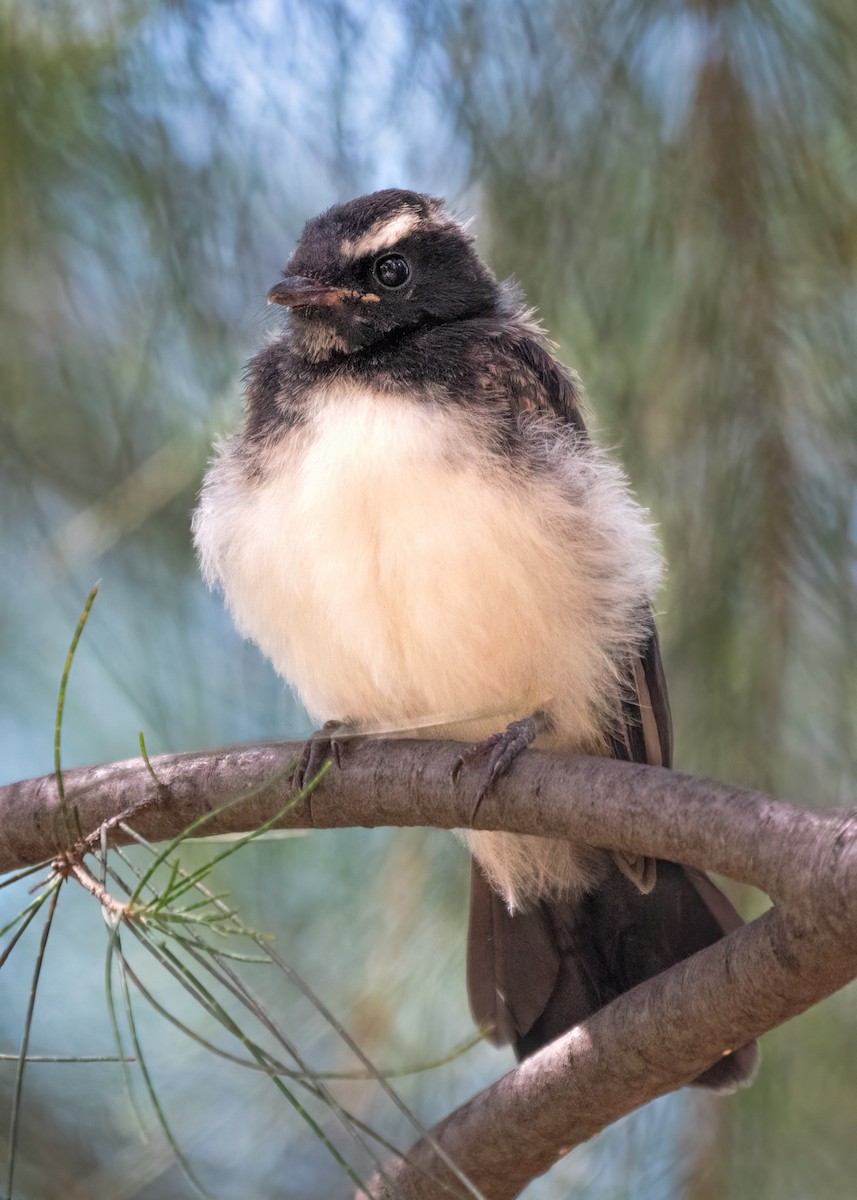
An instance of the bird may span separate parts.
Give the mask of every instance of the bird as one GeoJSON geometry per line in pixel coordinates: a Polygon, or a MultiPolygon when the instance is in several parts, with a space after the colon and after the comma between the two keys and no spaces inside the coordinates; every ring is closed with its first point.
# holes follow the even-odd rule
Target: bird
{"type": "MultiPolygon", "coordinates": [[[[257,643],[321,727],[306,745],[295,776],[303,784],[349,737],[392,731],[464,742],[458,765],[486,756],[479,803],[489,803],[492,785],[529,746],[671,767],[672,725],[653,607],[662,572],[661,553],[651,520],[633,496],[622,468],[592,439],[581,380],[561,363],[514,281],[499,281],[477,253],[474,237],[440,197],[391,187],[341,203],[308,220],[269,302],[287,309],[284,325],[248,364],[243,426],[216,447],[191,523],[202,575],[222,593],[240,632],[257,643]]],[[[472,854],[466,979],[473,1016],[495,1042],[526,1058],[632,987],[717,940],[743,923],[735,909],[704,873],[680,864],[613,853],[547,837],[470,829],[459,832],[472,854]]],[[[716,1091],[729,1091],[753,1078],[759,1049],[754,1043],[725,1051],[695,1082],[716,1091]]]]}

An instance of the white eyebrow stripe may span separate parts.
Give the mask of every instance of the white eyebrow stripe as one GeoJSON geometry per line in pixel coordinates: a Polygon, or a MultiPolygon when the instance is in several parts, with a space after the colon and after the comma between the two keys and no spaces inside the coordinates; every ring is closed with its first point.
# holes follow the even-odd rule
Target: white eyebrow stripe
{"type": "Polygon", "coordinates": [[[355,240],[345,239],[341,242],[340,249],[343,256],[356,258],[379,251],[385,247],[394,245],[422,223],[422,219],[418,213],[412,210],[404,210],[396,215],[376,221],[365,234],[355,240]]]}

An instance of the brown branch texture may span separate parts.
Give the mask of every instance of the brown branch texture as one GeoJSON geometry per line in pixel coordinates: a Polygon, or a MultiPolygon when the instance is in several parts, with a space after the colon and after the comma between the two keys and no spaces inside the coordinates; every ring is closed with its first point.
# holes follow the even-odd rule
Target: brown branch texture
{"type": "MultiPolygon", "coordinates": [[[[809,1007],[857,976],[857,812],[819,811],[785,804],[766,795],[649,766],[534,751],[521,757],[478,812],[477,827],[568,838],[597,847],[674,860],[754,885],[770,895],[774,907],[747,926],[622,996],[451,1113],[370,1186],[373,1196],[428,1200],[463,1190],[432,1144],[437,1143],[488,1200],[509,1200],[568,1151],[619,1117],[657,1096],[691,1081],[727,1048],[740,1046],[809,1007]]],[[[124,812],[135,829],[151,841],[175,837],[201,816],[210,814],[199,835],[252,830],[294,801],[289,769],[300,745],[280,743],[155,759],[152,771],[140,760],[64,772],[66,800],[85,834],[107,823],[110,842],[126,840],[115,819],[124,812]]],[[[453,785],[452,768],[461,746],[453,742],[365,740],[349,749],[341,770],[331,769],[311,793],[291,806],[279,823],[288,828],[407,826],[463,827],[469,823],[479,784],[478,772],[466,772],[453,785]]],[[[0,787],[0,872],[50,859],[63,848],[59,831],[64,830],[55,778],[48,776],[0,787]]]]}

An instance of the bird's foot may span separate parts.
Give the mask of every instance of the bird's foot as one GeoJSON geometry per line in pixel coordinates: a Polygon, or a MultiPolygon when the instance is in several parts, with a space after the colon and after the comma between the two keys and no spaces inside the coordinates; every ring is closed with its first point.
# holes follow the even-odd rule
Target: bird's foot
{"type": "Polygon", "coordinates": [[[306,740],[292,778],[292,782],[297,789],[301,789],[315,778],[326,762],[331,759],[340,770],[342,763],[342,753],[347,739],[353,735],[355,727],[350,721],[329,720],[306,740]]]}
{"type": "Polygon", "coordinates": [[[484,778],[478,793],[471,820],[475,817],[482,802],[492,789],[499,778],[506,773],[516,758],[529,747],[539,734],[550,729],[552,721],[544,711],[538,710],[528,717],[513,721],[503,730],[469,747],[461,753],[453,765],[452,774],[453,782],[457,782],[462,770],[474,760],[488,754],[488,761],[484,778]]]}

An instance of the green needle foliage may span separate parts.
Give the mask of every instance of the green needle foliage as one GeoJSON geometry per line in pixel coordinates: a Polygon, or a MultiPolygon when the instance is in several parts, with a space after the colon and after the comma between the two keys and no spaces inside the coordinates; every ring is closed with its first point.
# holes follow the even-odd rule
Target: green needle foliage
{"type": "MultiPolygon", "coordinates": [[[[46,900],[50,901],[36,958],[15,1080],[10,1125],[6,1199],[12,1200],[18,1132],[25,1066],[34,1059],[28,1053],[36,995],[48,939],[62,883],[76,879],[99,903],[109,932],[104,976],[108,1012],[117,1052],[115,1056],[82,1056],[77,1062],[121,1062],[129,1095],[142,1135],[146,1137],[146,1119],[136,1096],[135,1077],[142,1079],[145,1095],[172,1155],[197,1195],[210,1196],[174,1132],[154,1078],[138,1030],[132,988],[157,1013],[196,1044],[238,1065],[262,1071],[358,1190],[366,1182],[285,1079],[292,1080],[324,1108],[331,1111],[374,1171],[384,1174],[383,1160],[367,1138],[379,1143],[384,1152],[402,1153],[384,1137],[340,1104],[325,1081],[343,1078],[377,1083],[408,1119],[417,1135],[427,1132],[387,1083],[389,1076],[416,1074],[447,1064],[481,1040],[473,1039],[435,1062],[379,1073],[299,975],[271,946],[269,938],[247,927],[226,900],[228,893],[211,892],[206,885],[216,867],[268,833],[329,771],[329,762],[278,814],[252,832],[231,841],[194,870],[184,869],[178,856],[185,843],[204,834],[204,827],[221,809],[209,811],[160,849],[150,845],[123,821],[120,828],[148,851],[152,859],[144,869],[137,868],[121,850],[109,851],[97,835],[71,842],[69,823],[65,822],[66,844],[56,860],[45,889],[0,930],[0,936],[19,926],[0,955],[0,968],[46,900]],[[290,984],[296,985],[363,1063],[364,1072],[314,1072],[291,1040],[229,963],[275,966],[290,984]],[[243,1047],[247,1057],[224,1051],[169,1011],[142,981],[122,948],[122,931],[130,933],[141,948],[182,987],[202,1011],[243,1047]],[[243,1016],[286,1051],[295,1065],[285,1065],[249,1033],[199,975],[199,970],[243,1007],[243,1016]],[[253,943],[263,955],[251,955],[232,949],[235,940],[253,943]],[[100,883],[86,861],[93,855],[100,860],[100,883]],[[108,879],[124,896],[120,901],[106,889],[108,879]],[[120,986],[121,1011],[113,984],[117,969],[120,986]],[[127,1056],[123,1024],[134,1055],[127,1056]],[[118,857],[122,870],[111,863],[118,857]]],[[[61,679],[55,734],[55,765],[58,793],[65,814],[60,749],[68,677],[95,594],[93,588],[78,623],[61,679]]],[[[156,788],[161,788],[140,733],[140,747],[156,788]]],[[[269,778],[235,800],[238,805],[272,782],[269,778]]],[[[464,1195],[480,1195],[458,1171],[464,1195]]],[[[15,880],[30,876],[22,871],[15,880]]]]}

